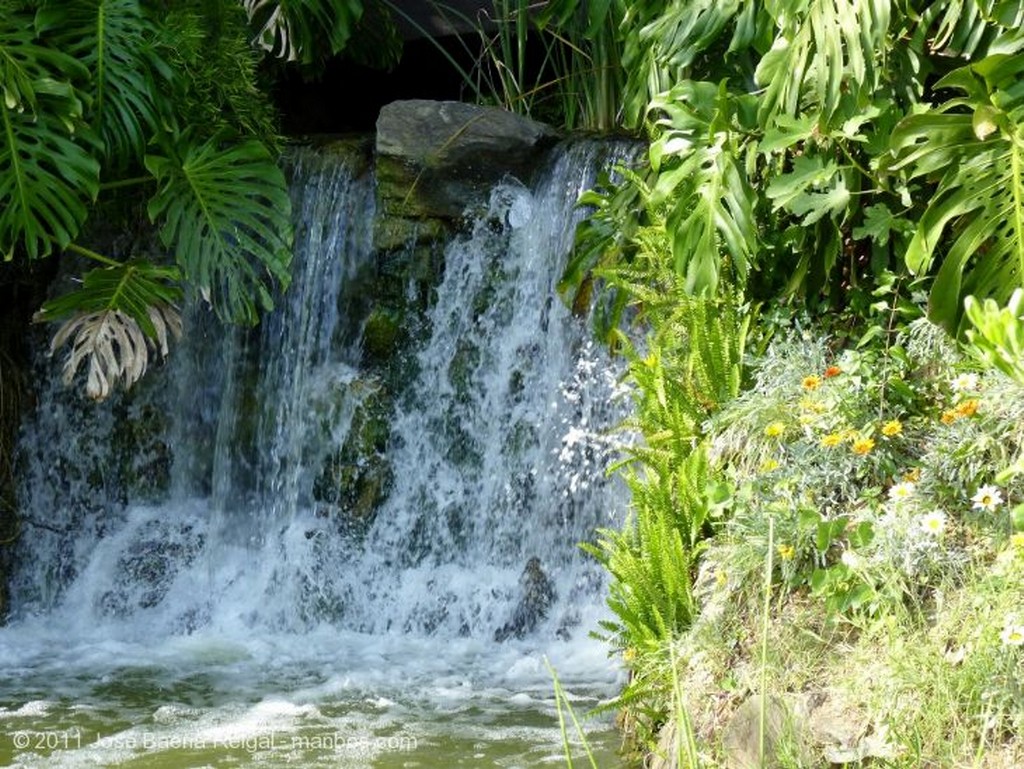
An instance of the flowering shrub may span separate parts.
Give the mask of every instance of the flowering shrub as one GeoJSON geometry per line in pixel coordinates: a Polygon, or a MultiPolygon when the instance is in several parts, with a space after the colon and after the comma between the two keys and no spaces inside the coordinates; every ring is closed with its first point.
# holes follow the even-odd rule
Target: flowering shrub
{"type": "Polygon", "coordinates": [[[708,423],[712,459],[735,488],[733,517],[725,537],[711,547],[708,559],[740,543],[766,553],[768,521],[773,520],[777,576],[790,590],[806,590],[822,599],[832,615],[875,614],[926,596],[950,580],[962,580],[965,570],[1013,533],[1006,506],[1024,499],[1024,491],[1014,475],[997,485],[995,477],[1024,451],[1019,418],[1024,408],[1024,390],[997,373],[969,370],[953,345],[925,320],[912,322],[889,346],[829,350],[828,340],[789,336],[772,344],[760,364],[753,387],[727,406],[708,423]]]}

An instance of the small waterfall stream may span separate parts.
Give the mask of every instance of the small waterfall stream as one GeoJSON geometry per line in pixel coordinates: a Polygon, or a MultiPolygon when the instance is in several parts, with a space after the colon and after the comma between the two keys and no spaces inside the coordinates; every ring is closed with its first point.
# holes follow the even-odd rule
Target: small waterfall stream
{"type": "Polygon", "coordinates": [[[0,737],[0,763],[22,766],[285,766],[533,766],[561,756],[547,657],[584,709],[621,686],[620,672],[589,634],[604,615],[603,574],[576,545],[624,514],[625,490],[604,475],[609,449],[578,437],[607,431],[623,414],[613,397],[617,373],[554,290],[578,216],[574,200],[615,157],[608,145],[582,141],[561,147],[532,188],[511,178],[493,188],[488,205],[444,251],[445,270],[410,358],[410,379],[393,400],[387,444],[388,491],[372,519],[353,522],[325,503],[316,487],[374,385],[360,368],[362,327],[369,309],[352,287],[372,273],[373,178],[357,164],[309,150],[296,150],[289,162],[297,231],[292,287],[253,334],[223,327],[197,302],[186,309],[187,334],[162,370],[152,372],[136,392],[96,407],[62,388],[50,362],[36,413],[21,432],[19,467],[25,526],[12,581],[13,619],[0,633],[0,724],[17,742],[0,737]]]}

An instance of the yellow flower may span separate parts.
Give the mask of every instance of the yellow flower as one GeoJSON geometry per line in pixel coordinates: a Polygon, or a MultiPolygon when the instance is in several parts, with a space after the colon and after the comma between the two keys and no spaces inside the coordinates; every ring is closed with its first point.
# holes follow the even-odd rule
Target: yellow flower
{"type": "Polygon", "coordinates": [[[893,437],[901,434],[903,429],[902,424],[899,420],[890,420],[883,425],[881,429],[882,436],[893,437]]]}
{"type": "Polygon", "coordinates": [[[718,586],[723,587],[728,583],[728,574],[723,570],[717,570],[715,573],[715,579],[718,586]]]}
{"type": "Polygon", "coordinates": [[[783,422],[776,421],[767,425],[764,430],[764,434],[768,437],[780,437],[785,431],[785,426],[783,422]]]}
{"type": "Polygon", "coordinates": [[[795,550],[794,546],[787,544],[780,544],[776,549],[781,560],[786,561],[791,561],[795,556],[795,550]]]}
{"type": "Polygon", "coordinates": [[[958,419],[960,415],[954,410],[947,410],[943,412],[939,420],[944,424],[948,425],[951,424],[958,419]]]}
{"type": "Polygon", "coordinates": [[[623,657],[624,661],[629,662],[633,661],[636,657],[636,650],[631,647],[625,649],[623,653],[623,657]]]}
{"type": "Polygon", "coordinates": [[[807,390],[815,390],[821,385],[821,378],[816,375],[808,375],[802,379],[802,387],[807,390]]]}
{"type": "Polygon", "coordinates": [[[1011,546],[1017,549],[1024,550],[1024,532],[1017,532],[1012,534],[1009,541],[1011,546]]]}
{"type": "Polygon", "coordinates": [[[829,433],[821,438],[820,445],[831,448],[841,444],[843,437],[838,433],[829,433]]]}
{"type": "Polygon", "coordinates": [[[798,403],[803,410],[816,414],[820,414],[826,412],[829,408],[824,404],[810,398],[804,398],[798,403]]]}
{"type": "Polygon", "coordinates": [[[909,482],[916,483],[920,480],[921,474],[920,467],[916,467],[906,472],[903,476],[903,480],[909,482]]]}
{"type": "Polygon", "coordinates": [[[780,464],[777,460],[769,458],[764,461],[761,466],[761,470],[764,472],[772,472],[780,467],[780,464]]]}
{"type": "Polygon", "coordinates": [[[852,450],[854,453],[862,456],[867,454],[875,447],[875,441],[868,437],[859,437],[852,443],[852,450]]]}
{"type": "Polygon", "coordinates": [[[974,415],[978,409],[979,403],[978,399],[972,399],[966,399],[955,407],[955,413],[961,417],[970,417],[974,415]]]}

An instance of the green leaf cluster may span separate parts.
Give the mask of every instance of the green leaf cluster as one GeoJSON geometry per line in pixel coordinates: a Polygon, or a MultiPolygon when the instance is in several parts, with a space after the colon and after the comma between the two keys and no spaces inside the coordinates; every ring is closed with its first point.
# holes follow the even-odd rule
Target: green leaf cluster
{"type": "Polygon", "coordinates": [[[66,323],[56,339],[75,338],[69,371],[92,355],[87,382],[90,395],[104,398],[119,380],[127,386],[141,375],[150,343],[166,353],[167,329],[177,329],[175,305],[188,285],[207,300],[223,320],[251,324],[274,305],[274,294],[288,286],[291,236],[290,202],[283,174],[276,164],[278,141],[274,111],[267,96],[263,48],[273,56],[310,65],[342,50],[364,10],[361,0],[317,0],[313,2],[198,0],[167,3],[154,0],[0,0],[0,250],[7,259],[38,259],[56,252],[72,253],[103,265],[82,275],[82,288],[47,304],[37,317],[66,323]],[[97,252],[91,227],[97,207],[118,200],[137,201],[139,189],[146,191],[148,215],[167,251],[159,255],[138,244],[116,258],[97,252]]]}
{"type": "Polygon", "coordinates": [[[638,3],[623,15],[619,29],[623,63],[631,68],[622,97],[651,141],[645,161],[614,182],[605,182],[580,200],[595,212],[578,233],[576,252],[561,288],[574,297],[610,265],[640,258],[636,233],[652,228],[665,230],[666,258],[692,295],[736,286],[756,301],[800,301],[817,313],[841,309],[858,293],[870,292],[881,276],[892,270],[930,278],[929,315],[952,332],[961,330],[963,299],[969,294],[1005,301],[1024,276],[1024,4],[1020,0],[892,3],[887,0],[754,0],[712,3],[696,1],[638,3]]]}
{"type": "Polygon", "coordinates": [[[991,298],[980,302],[973,296],[966,297],[965,306],[966,316],[971,326],[966,332],[968,342],[966,349],[988,368],[998,369],[1024,386],[1024,289],[1016,288],[1004,308],[991,298]]]}

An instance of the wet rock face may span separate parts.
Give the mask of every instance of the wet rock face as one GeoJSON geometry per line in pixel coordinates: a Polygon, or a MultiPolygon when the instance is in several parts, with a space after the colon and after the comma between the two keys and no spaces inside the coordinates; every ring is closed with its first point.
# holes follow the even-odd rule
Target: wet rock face
{"type": "Polygon", "coordinates": [[[376,125],[377,217],[373,239],[377,249],[385,252],[414,244],[425,245],[450,238],[468,208],[484,205],[492,186],[508,174],[526,181],[545,150],[557,139],[557,132],[551,127],[494,107],[484,107],[453,101],[405,100],[383,106],[376,125]]]}
{"type": "Polygon", "coordinates": [[[539,558],[533,557],[528,561],[520,578],[521,596],[515,607],[509,620],[495,632],[494,641],[502,642],[512,637],[521,639],[533,631],[546,616],[557,596],[553,583],[543,570],[539,558]]]}
{"type": "Polygon", "coordinates": [[[381,110],[377,123],[378,182],[391,213],[415,217],[458,218],[473,201],[486,195],[492,186],[506,174],[527,176],[541,151],[558,137],[551,127],[494,107],[485,107],[450,101],[407,100],[390,103],[381,110]],[[391,198],[387,193],[390,185],[396,186],[402,195],[391,198]]]}
{"type": "Polygon", "coordinates": [[[122,555],[118,562],[116,585],[101,598],[102,609],[105,614],[112,616],[127,616],[139,609],[149,609],[160,603],[167,594],[179,572],[190,567],[205,543],[205,536],[188,524],[178,524],[153,521],[139,532],[139,537],[122,555]]]}

